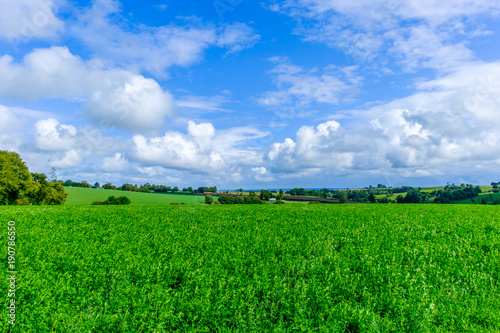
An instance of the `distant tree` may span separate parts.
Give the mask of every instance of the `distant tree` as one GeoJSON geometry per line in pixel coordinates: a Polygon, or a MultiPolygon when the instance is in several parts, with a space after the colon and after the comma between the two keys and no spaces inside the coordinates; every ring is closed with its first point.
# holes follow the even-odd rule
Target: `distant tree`
{"type": "Polygon", "coordinates": [[[152,192],[147,186],[143,185],[141,185],[138,190],[139,192],[146,193],[150,193],[152,192]]]}
{"type": "Polygon", "coordinates": [[[382,198],[379,200],[379,203],[389,203],[390,201],[388,197],[389,196],[386,196],[382,198]]]}
{"type": "Polygon", "coordinates": [[[134,185],[126,183],[121,186],[122,191],[133,191],[131,192],[137,191],[137,185],[134,185]]]}
{"type": "Polygon", "coordinates": [[[55,167],[52,167],[51,170],[51,175],[50,173],[51,181],[56,181],[57,179],[57,171],[55,167]]]}
{"type": "Polygon", "coordinates": [[[93,185],[95,186],[93,187],[100,188],[100,186],[99,182],[97,182],[93,185]]]}
{"type": "Polygon", "coordinates": [[[263,200],[269,200],[272,196],[272,194],[267,190],[261,189],[260,194],[260,199],[263,200]]]}
{"type": "Polygon", "coordinates": [[[173,192],[179,192],[179,188],[176,186],[175,186],[172,191],[173,192]]]}
{"type": "Polygon", "coordinates": [[[192,187],[189,187],[187,188],[188,192],[193,193],[194,191],[192,187]]]}
{"type": "Polygon", "coordinates": [[[214,202],[213,196],[211,195],[205,195],[205,203],[208,204],[213,204],[214,202]]]}
{"type": "Polygon", "coordinates": [[[101,187],[104,189],[109,190],[116,190],[116,186],[114,186],[110,183],[109,182],[105,184],[101,187]]]}
{"type": "Polygon", "coordinates": [[[240,188],[239,187],[238,192],[242,193],[240,192],[243,192],[243,190],[244,189],[240,188]]]}
{"type": "Polygon", "coordinates": [[[368,200],[372,203],[376,203],[377,201],[376,197],[375,197],[374,193],[370,193],[369,197],[368,195],[368,200]]]}
{"type": "Polygon", "coordinates": [[[96,201],[92,202],[92,205],[127,205],[131,204],[131,202],[129,198],[125,196],[121,196],[117,197],[113,196],[109,196],[105,201],[96,201]]]}
{"type": "Polygon", "coordinates": [[[283,199],[284,193],[282,189],[280,189],[279,192],[277,199],[277,201],[282,201],[283,199]]]}
{"type": "Polygon", "coordinates": [[[340,203],[346,203],[348,199],[347,191],[338,191],[337,195],[337,199],[338,198],[340,203]]]}
{"type": "Polygon", "coordinates": [[[86,188],[91,188],[91,186],[88,182],[84,180],[84,181],[81,182],[79,186],[79,187],[86,188]]]}

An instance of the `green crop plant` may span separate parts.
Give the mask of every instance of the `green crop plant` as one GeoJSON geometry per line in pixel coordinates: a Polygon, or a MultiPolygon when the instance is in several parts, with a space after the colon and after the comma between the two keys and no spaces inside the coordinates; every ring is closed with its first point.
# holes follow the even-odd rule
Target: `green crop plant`
{"type": "MultiPolygon", "coordinates": [[[[267,205],[105,206],[5,207],[0,210],[0,221],[16,221],[18,280],[16,300],[18,307],[16,327],[9,327],[4,313],[0,322],[0,331],[27,332],[360,332],[500,332],[500,211],[498,206],[470,205],[410,205],[267,205]]],[[[7,247],[7,231],[2,234],[2,249],[7,247]]]]}

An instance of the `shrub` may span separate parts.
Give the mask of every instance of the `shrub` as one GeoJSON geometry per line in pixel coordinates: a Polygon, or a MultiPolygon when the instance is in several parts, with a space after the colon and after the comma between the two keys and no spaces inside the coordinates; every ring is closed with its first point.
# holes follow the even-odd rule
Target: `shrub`
{"type": "Polygon", "coordinates": [[[131,204],[131,200],[128,197],[124,196],[117,197],[111,196],[110,196],[104,201],[95,201],[90,205],[127,205],[131,204]]]}
{"type": "Polygon", "coordinates": [[[213,204],[214,200],[212,195],[205,195],[205,203],[208,204],[213,204]]]}

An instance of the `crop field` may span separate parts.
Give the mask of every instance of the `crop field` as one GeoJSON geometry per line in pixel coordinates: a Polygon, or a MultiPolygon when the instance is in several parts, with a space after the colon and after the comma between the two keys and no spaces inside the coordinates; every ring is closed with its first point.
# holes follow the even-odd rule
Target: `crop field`
{"type": "MultiPolygon", "coordinates": [[[[286,205],[162,206],[147,205],[125,206],[0,207],[0,219],[5,227],[1,237],[3,250],[7,249],[7,221],[16,221],[16,325],[11,332],[336,332],[500,332],[500,207],[479,205],[286,205]]],[[[1,332],[7,332],[6,306],[2,306],[1,332]]],[[[4,278],[5,296],[9,286],[4,278]]]]}
{"type": "Polygon", "coordinates": [[[87,188],[65,187],[65,190],[68,194],[66,205],[89,205],[94,201],[103,201],[110,196],[126,196],[131,200],[133,205],[156,205],[169,204],[175,202],[189,204],[196,204],[204,202],[204,196],[196,196],[188,194],[179,194],[147,193],[112,190],[93,189],[87,188]]]}

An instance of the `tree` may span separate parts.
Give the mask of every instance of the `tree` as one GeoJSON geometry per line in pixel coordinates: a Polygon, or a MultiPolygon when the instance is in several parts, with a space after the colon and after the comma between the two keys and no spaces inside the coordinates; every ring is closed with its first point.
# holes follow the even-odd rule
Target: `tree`
{"type": "Polygon", "coordinates": [[[368,195],[368,200],[372,203],[376,203],[377,201],[375,196],[374,193],[370,193],[369,197],[368,195]]]}
{"type": "Polygon", "coordinates": [[[93,205],[127,205],[131,204],[131,200],[128,197],[124,196],[117,197],[113,196],[109,196],[105,201],[95,201],[90,204],[93,205]]]}
{"type": "Polygon", "coordinates": [[[272,196],[272,194],[267,190],[261,189],[260,194],[260,199],[263,200],[269,200],[272,196]]]}
{"type": "Polygon", "coordinates": [[[0,205],[12,205],[20,203],[27,200],[27,194],[37,190],[37,185],[33,182],[32,177],[27,167],[18,154],[14,152],[0,151],[0,205]]]}
{"type": "Polygon", "coordinates": [[[104,189],[109,190],[116,190],[116,186],[114,186],[110,183],[109,182],[105,184],[101,187],[104,189]]]}
{"type": "Polygon", "coordinates": [[[91,188],[91,186],[88,182],[84,180],[84,181],[81,182],[79,186],[80,187],[87,188],[91,188]]]}
{"type": "Polygon", "coordinates": [[[67,195],[64,191],[63,185],[58,182],[48,182],[46,175],[37,173],[31,174],[25,164],[17,153],[4,151],[0,151],[0,205],[32,204],[43,205],[57,205],[64,204],[67,195]]]}
{"type": "Polygon", "coordinates": [[[213,196],[211,195],[205,195],[205,203],[208,204],[212,204],[214,201],[213,196]]]}
{"type": "Polygon", "coordinates": [[[95,188],[100,188],[100,186],[99,182],[96,182],[94,185],[95,188]]]}
{"type": "Polygon", "coordinates": [[[337,196],[339,200],[340,203],[346,203],[348,199],[347,191],[339,191],[337,194],[337,196]]]}
{"type": "Polygon", "coordinates": [[[51,175],[50,173],[51,181],[56,181],[57,179],[57,171],[55,167],[52,167],[51,170],[51,175]]]}
{"type": "Polygon", "coordinates": [[[65,203],[67,197],[67,193],[65,193],[63,185],[59,183],[55,182],[48,182],[45,174],[41,173],[33,173],[32,175],[34,183],[37,184],[36,189],[28,194],[30,203],[38,205],[61,205],[65,203]]]}
{"type": "Polygon", "coordinates": [[[179,189],[176,185],[172,190],[172,192],[178,192],[179,190],[179,189]]]}

